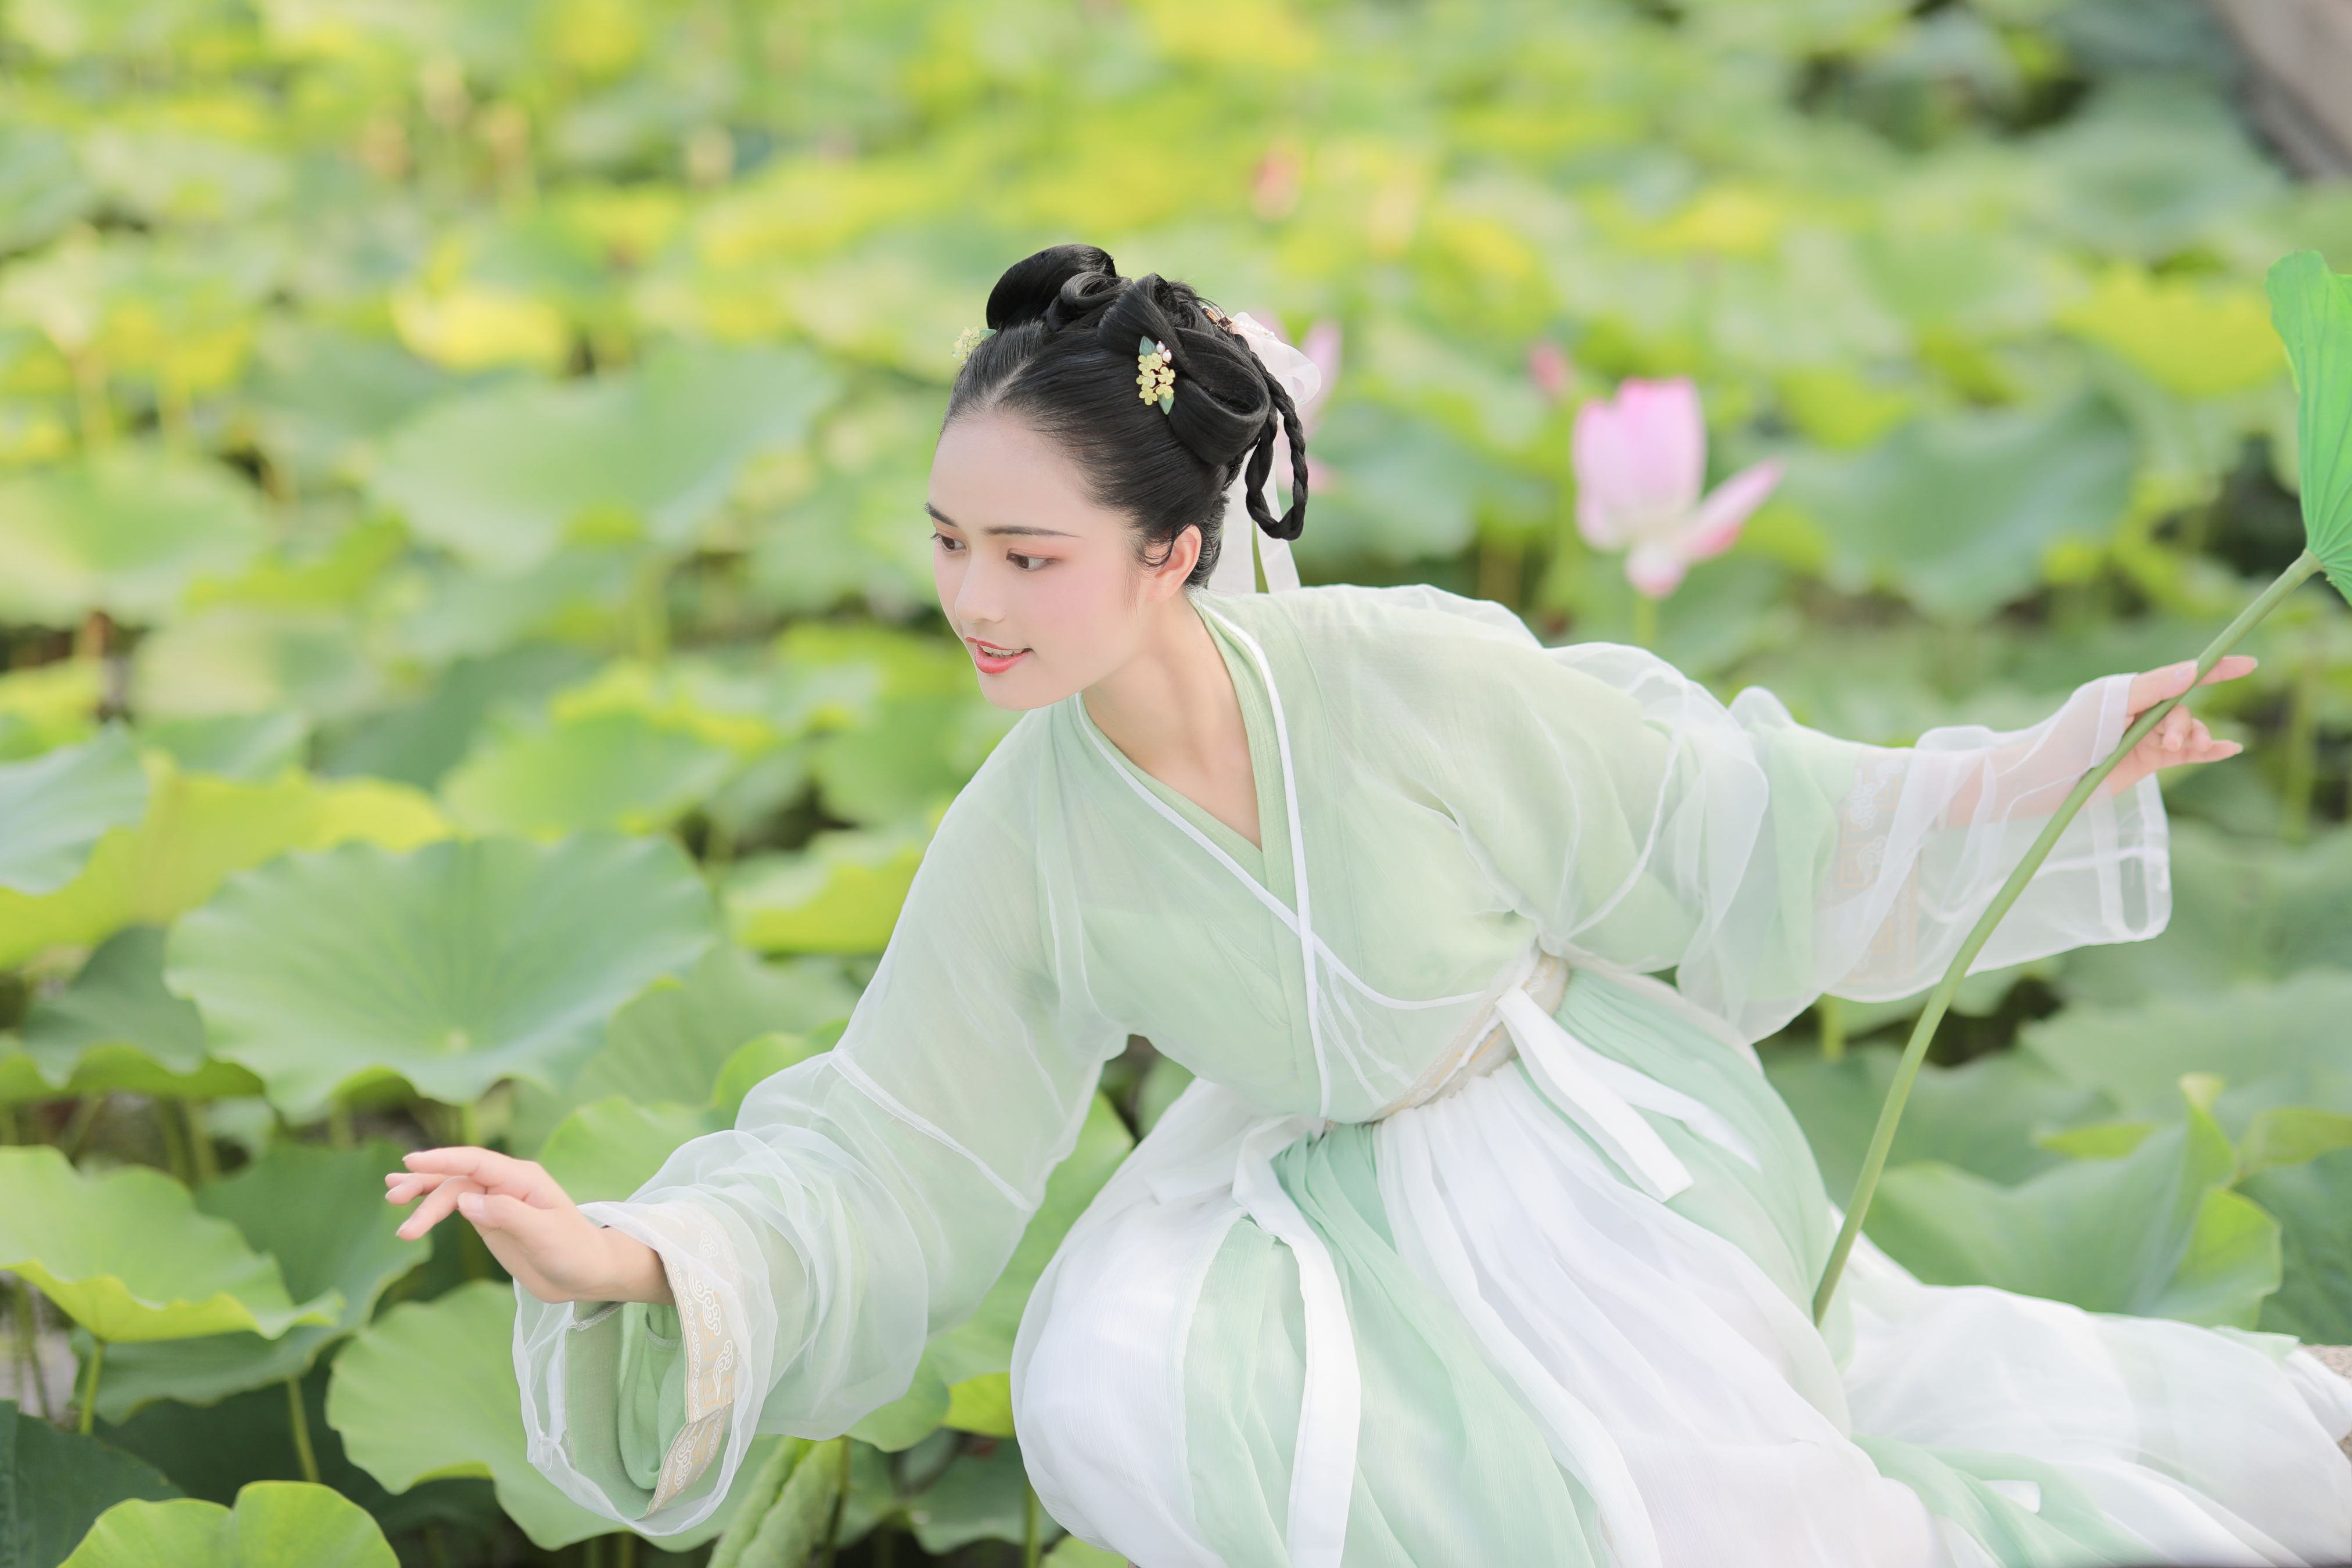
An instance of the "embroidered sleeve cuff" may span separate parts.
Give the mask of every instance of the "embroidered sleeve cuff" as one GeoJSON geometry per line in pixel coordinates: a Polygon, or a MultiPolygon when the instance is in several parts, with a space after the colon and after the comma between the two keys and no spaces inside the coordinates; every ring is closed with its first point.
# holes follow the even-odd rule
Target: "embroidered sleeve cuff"
{"type": "Polygon", "coordinates": [[[740,1300],[742,1279],[740,1259],[722,1226],[699,1207],[687,1201],[649,1204],[613,1203],[583,1205],[583,1213],[651,1247],[660,1255],[676,1307],[684,1359],[682,1423],[665,1446],[647,1513],[679,1499],[701,1480],[727,1444],[730,1415],[736,1399],[742,1330],[730,1305],[740,1300]]]}

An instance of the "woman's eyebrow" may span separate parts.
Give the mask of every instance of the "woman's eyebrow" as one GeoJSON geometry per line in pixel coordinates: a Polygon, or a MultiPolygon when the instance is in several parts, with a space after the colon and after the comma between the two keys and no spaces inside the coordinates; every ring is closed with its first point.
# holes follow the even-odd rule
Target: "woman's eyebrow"
{"type": "MultiPolygon", "coordinates": [[[[1077,538],[1068,531],[1025,526],[1003,525],[984,528],[980,531],[982,534],[992,537],[1023,536],[1027,537],[1077,538]]],[[[961,529],[963,525],[957,523],[927,500],[924,510],[936,521],[950,527],[961,529]]]]}

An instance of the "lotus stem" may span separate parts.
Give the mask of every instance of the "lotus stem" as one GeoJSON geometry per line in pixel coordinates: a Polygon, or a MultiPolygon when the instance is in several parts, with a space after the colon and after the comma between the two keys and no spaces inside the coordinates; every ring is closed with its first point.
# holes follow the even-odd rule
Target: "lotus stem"
{"type": "Polygon", "coordinates": [[[91,1354],[87,1367],[79,1418],[79,1432],[87,1436],[93,1432],[96,1415],[96,1399],[107,1342],[93,1335],[91,1354]]]}
{"type": "Polygon", "coordinates": [[[1023,1560],[1024,1568],[1039,1568],[1041,1558],[1040,1501],[1033,1485],[1024,1485],[1024,1514],[1023,1560]]]}
{"type": "Polygon", "coordinates": [[[203,1102],[193,1099],[184,1099],[178,1102],[190,1148],[192,1166],[197,1184],[208,1184],[218,1177],[217,1157],[209,1131],[203,1102]]]}
{"type": "Polygon", "coordinates": [[[39,1413],[44,1420],[55,1419],[49,1402],[47,1379],[39,1355],[38,1290],[22,1276],[14,1276],[13,1347],[16,1369],[16,1384],[19,1409],[26,1405],[25,1391],[27,1378],[39,1413]]]}
{"type": "Polygon", "coordinates": [[[835,1568],[846,1501],[851,1489],[852,1467],[852,1439],[845,1436],[835,1440],[838,1445],[836,1481],[824,1547],[820,1559],[822,1568],[835,1568]]]}
{"type": "Polygon", "coordinates": [[[1824,1319],[1836,1287],[1868,1213],[1906,1101],[1937,1026],[1977,955],[2053,848],[2063,830],[2122,760],[2205,678],[2222,658],[2291,593],[2320,568],[2318,558],[2308,548],[2214,639],[2199,658],[2193,677],[2182,694],[2154,704],[2136,721],[2105,761],[2084,774],[2054,814],[1962,943],[1916,1025],[1888,1090],[1840,1230],[1814,1296],[1812,1310],[1817,1325],[1824,1319]]]}
{"type": "Polygon", "coordinates": [[[320,1474],[310,1435],[300,1379],[290,1375],[283,1381],[288,1395],[291,1436],[303,1479],[312,1484],[320,1484],[320,1474]]]}
{"type": "Polygon", "coordinates": [[[2290,844],[2301,845],[2308,841],[2314,794],[2317,779],[2318,725],[2317,713],[2325,666],[2318,639],[2315,635],[2297,670],[2290,706],[2283,795],[2281,837],[2290,844]]]}
{"type": "Polygon", "coordinates": [[[1826,1062],[1843,1060],[1846,1047],[1846,1029],[1842,998],[1824,993],[1816,1002],[1820,1054],[1826,1062]]]}
{"type": "Polygon", "coordinates": [[[1659,610],[1657,601],[1636,590],[1633,602],[1633,637],[1636,646],[1645,648],[1654,648],[1658,640],[1659,610]]]}

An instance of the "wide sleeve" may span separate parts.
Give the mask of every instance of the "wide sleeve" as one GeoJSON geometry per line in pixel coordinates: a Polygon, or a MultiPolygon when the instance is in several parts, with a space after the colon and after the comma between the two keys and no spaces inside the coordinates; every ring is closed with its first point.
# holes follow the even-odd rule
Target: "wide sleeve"
{"type": "Polygon", "coordinates": [[[1013,756],[1039,733],[1029,725],[1008,740],[947,813],[915,879],[885,954],[835,1048],[768,1079],[743,1101],[735,1128],[690,1141],[628,1202],[583,1205],[591,1217],[638,1237],[661,1254],[677,1302],[678,1341],[670,1356],[639,1355],[632,1385],[615,1388],[628,1321],[614,1323],[593,1308],[521,1300],[515,1350],[533,1463],[579,1502],[656,1535],[698,1524],[724,1495],[757,1430],[829,1437],[906,1392],[929,1337],[970,1315],[1005,1265],[1055,1167],[1075,1143],[1103,1063],[1124,1046],[1124,1032],[1093,1014],[1066,973],[1079,963],[1071,900],[1045,885],[1036,844],[1052,811],[1038,773],[1013,756]]]}
{"type": "MultiPolygon", "coordinates": [[[[1773,1032],[1826,991],[1860,1000],[1895,1000],[1932,984],[2083,773],[2111,752],[2127,727],[2128,674],[2086,682],[2038,726],[2005,732],[1967,725],[1931,730],[1907,749],[1844,742],[1799,724],[1769,691],[1751,687],[1728,704],[1641,648],[1595,643],[1552,648],[1486,641],[1477,648],[1478,670],[1456,669],[1447,802],[1508,900],[1538,923],[1546,946],[1645,972],[1673,967],[1679,989],[1753,1040],[1773,1032]]],[[[2169,916],[2166,814],[2151,777],[2116,794],[2098,794],[2073,821],[1971,967],[1989,970],[2086,944],[2140,940],[2160,932],[2169,916]]]]}

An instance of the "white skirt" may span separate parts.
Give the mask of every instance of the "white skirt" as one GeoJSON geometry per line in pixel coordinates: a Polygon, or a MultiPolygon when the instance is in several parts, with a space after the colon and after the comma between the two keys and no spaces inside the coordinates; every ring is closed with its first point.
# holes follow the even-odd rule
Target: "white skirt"
{"type": "Polygon", "coordinates": [[[1979,1568],[1985,1564],[2320,1564],[2352,1559],[2352,1468],[2336,1444],[2352,1428],[2352,1388],[2283,1338],[2105,1315],[1992,1289],[1924,1287],[1864,1243],[1824,1332],[1804,1305],[1834,1220],[1801,1138],[1749,1058],[1701,1026],[1655,982],[1580,973],[1556,1016],[1589,1045],[1717,1110],[1754,1149],[1739,1159],[1663,1117],[1650,1121],[1696,1177],[1692,1190],[1663,1202],[1633,1184],[1517,1062],[1374,1124],[1330,1126],[1268,1115],[1210,1083],[1188,1090],[1076,1226],[1030,1302],[1014,1359],[1013,1395],[1026,1462],[1048,1510],[1076,1534],[1149,1568],[1398,1568],[1510,1561],[1662,1568],[1979,1568]],[[1317,1303],[1318,1269],[1337,1279],[1340,1317],[1317,1303]],[[1270,1165],[1280,1194],[1251,1190],[1270,1165]]]}

